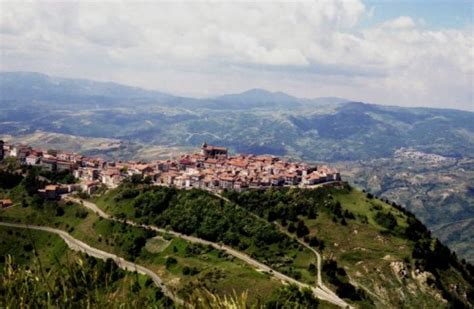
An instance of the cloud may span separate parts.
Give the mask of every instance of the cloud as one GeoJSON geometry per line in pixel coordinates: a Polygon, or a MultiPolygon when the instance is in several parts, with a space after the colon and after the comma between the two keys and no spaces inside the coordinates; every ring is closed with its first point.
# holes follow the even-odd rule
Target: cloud
{"type": "Polygon", "coordinates": [[[397,18],[383,23],[382,26],[389,28],[398,29],[404,29],[413,28],[417,25],[416,24],[411,17],[407,16],[401,16],[397,18]]]}
{"type": "Polygon", "coordinates": [[[453,29],[429,30],[409,16],[403,16],[366,28],[359,28],[360,20],[373,15],[374,8],[368,8],[359,0],[322,0],[294,2],[137,2],[133,1],[75,2],[51,2],[37,1],[19,4],[15,2],[0,2],[0,70],[36,70],[59,75],[111,80],[183,94],[213,94],[259,87],[291,92],[296,95],[313,96],[340,96],[380,103],[407,105],[420,105],[474,109],[472,84],[474,71],[473,29],[453,29]]]}

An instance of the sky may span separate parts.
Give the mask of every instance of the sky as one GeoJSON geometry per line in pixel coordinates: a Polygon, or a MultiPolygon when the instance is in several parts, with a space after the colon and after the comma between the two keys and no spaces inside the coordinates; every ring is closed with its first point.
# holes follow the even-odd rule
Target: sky
{"type": "Polygon", "coordinates": [[[462,0],[323,0],[283,2],[279,1],[172,1],[8,1],[0,0],[0,71],[34,71],[56,76],[112,81],[180,95],[202,97],[241,92],[253,88],[262,88],[272,91],[281,91],[300,97],[339,97],[365,102],[403,106],[423,106],[474,110],[474,1],[462,0]]]}

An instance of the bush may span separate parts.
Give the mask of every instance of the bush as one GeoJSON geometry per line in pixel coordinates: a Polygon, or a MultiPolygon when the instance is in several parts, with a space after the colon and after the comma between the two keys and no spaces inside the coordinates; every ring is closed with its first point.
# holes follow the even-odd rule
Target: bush
{"type": "Polygon", "coordinates": [[[76,219],[77,218],[84,219],[88,216],[88,212],[87,211],[82,209],[78,209],[75,214],[76,219]]]}
{"type": "Polygon", "coordinates": [[[268,309],[293,308],[304,308],[313,309],[318,308],[319,302],[313,295],[312,290],[306,289],[300,290],[296,285],[290,285],[279,288],[272,293],[270,300],[266,302],[264,307],[268,309]]]}
{"type": "Polygon", "coordinates": [[[190,267],[186,266],[184,266],[182,270],[183,275],[189,275],[191,271],[190,267]]]}
{"type": "Polygon", "coordinates": [[[56,209],[56,216],[63,216],[65,213],[64,208],[60,206],[59,205],[56,209]]]}
{"type": "Polygon", "coordinates": [[[168,257],[166,260],[166,267],[167,269],[177,264],[179,262],[173,257],[168,257]]]}
{"type": "Polygon", "coordinates": [[[378,212],[375,216],[375,220],[378,224],[387,229],[390,230],[394,229],[397,225],[397,223],[396,218],[392,215],[394,214],[390,213],[378,212]]]}
{"type": "Polygon", "coordinates": [[[302,237],[309,234],[309,230],[308,228],[303,221],[299,220],[297,225],[296,230],[297,237],[301,238],[302,237]]]}

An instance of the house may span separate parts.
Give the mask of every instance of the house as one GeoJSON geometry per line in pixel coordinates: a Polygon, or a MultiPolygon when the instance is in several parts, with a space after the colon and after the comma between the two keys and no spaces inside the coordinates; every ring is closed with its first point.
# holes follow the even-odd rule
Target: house
{"type": "Polygon", "coordinates": [[[66,161],[61,160],[57,160],[56,163],[56,167],[57,171],[61,172],[62,171],[72,171],[74,168],[74,163],[66,161]]]}
{"type": "Polygon", "coordinates": [[[24,161],[27,156],[29,155],[32,150],[32,148],[28,146],[24,145],[15,145],[17,146],[13,146],[10,151],[10,157],[17,157],[20,161],[24,161]]]}
{"type": "Polygon", "coordinates": [[[40,161],[40,157],[39,157],[35,155],[31,154],[32,155],[27,156],[25,160],[26,165],[34,166],[39,165],[40,161]]]}
{"type": "Polygon", "coordinates": [[[270,177],[270,182],[272,186],[280,186],[284,184],[285,180],[283,177],[276,175],[274,175],[270,177]]]}
{"type": "Polygon", "coordinates": [[[327,181],[327,177],[325,173],[321,171],[315,171],[308,175],[303,178],[304,179],[303,184],[306,185],[313,185],[325,182],[327,181]]]}
{"type": "Polygon", "coordinates": [[[67,186],[55,185],[48,185],[43,189],[39,189],[38,191],[41,195],[47,199],[54,200],[59,198],[61,194],[69,193],[71,189],[67,186]]]}
{"type": "Polygon", "coordinates": [[[325,174],[326,174],[326,181],[337,181],[341,180],[340,174],[336,169],[328,167],[329,166],[322,166],[317,170],[319,171],[325,174]]]}
{"type": "Polygon", "coordinates": [[[285,185],[296,185],[298,182],[298,176],[296,172],[287,172],[289,173],[285,173],[284,178],[285,185]]]}
{"type": "Polygon", "coordinates": [[[57,160],[52,158],[42,158],[41,161],[40,165],[43,170],[52,172],[56,171],[57,167],[57,160]]]}
{"type": "Polygon", "coordinates": [[[61,152],[59,153],[58,153],[56,157],[59,159],[57,160],[68,161],[72,161],[73,157],[74,159],[74,154],[65,152],[61,152]]]}
{"type": "Polygon", "coordinates": [[[147,164],[136,164],[128,168],[128,173],[130,176],[135,174],[144,176],[147,173],[151,173],[153,170],[152,166],[147,164]]]}
{"type": "Polygon", "coordinates": [[[207,158],[212,157],[212,158],[219,157],[223,157],[227,158],[228,153],[228,149],[224,147],[220,147],[208,145],[207,143],[203,143],[202,147],[201,148],[201,155],[207,158]]]}
{"type": "Polygon", "coordinates": [[[9,199],[4,199],[0,200],[0,207],[3,208],[11,207],[13,204],[13,202],[9,199]]]}
{"type": "Polygon", "coordinates": [[[225,174],[220,176],[219,177],[219,187],[223,189],[232,189],[234,186],[235,177],[231,175],[227,175],[225,174]]]}
{"type": "Polygon", "coordinates": [[[80,187],[82,191],[90,195],[97,191],[98,187],[98,181],[86,181],[82,183],[81,183],[80,187]]]}

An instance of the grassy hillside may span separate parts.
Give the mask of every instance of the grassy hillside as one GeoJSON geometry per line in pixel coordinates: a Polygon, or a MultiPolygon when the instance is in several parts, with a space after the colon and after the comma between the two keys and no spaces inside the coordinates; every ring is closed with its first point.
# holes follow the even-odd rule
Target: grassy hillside
{"type": "Polygon", "coordinates": [[[309,190],[271,190],[263,192],[228,193],[228,196],[240,206],[264,218],[276,222],[322,252],[324,260],[323,270],[326,280],[335,287],[338,294],[363,303],[363,306],[392,307],[406,306],[413,307],[434,307],[469,306],[473,296],[473,265],[460,263],[452,252],[431,236],[424,226],[412,215],[399,206],[395,207],[349,187],[340,188],[309,190]]]}
{"type": "Polygon", "coordinates": [[[0,227],[0,271],[2,279],[0,283],[0,306],[8,308],[33,307],[52,307],[62,308],[69,306],[73,303],[80,307],[112,307],[126,304],[127,308],[158,306],[166,309],[173,305],[152,282],[144,276],[128,272],[118,269],[114,262],[100,260],[70,251],[60,237],[49,233],[38,231],[33,232],[22,229],[0,227]]]}
{"type": "MultiPolygon", "coordinates": [[[[377,307],[454,307],[459,308],[472,306],[474,268],[469,264],[459,262],[455,254],[431,236],[426,227],[411,214],[398,205],[387,203],[345,185],[330,188],[306,189],[271,189],[263,191],[225,192],[230,201],[200,190],[182,190],[126,182],[117,188],[93,199],[105,211],[120,219],[128,218],[134,221],[158,226],[231,246],[261,262],[302,282],[314,285],[318,268],[316,257],[310,248],[316,249],[322,256],[323,282],[356,307],[368,308],[377,307]],[[296,241],[293,237],[299,238],[302,243],[296,241]]],[[[1,195],[14,199],[15,206],[0,211],[0,221],[29,223],[54,227],[67,231],[74,237],[102,250],[116,254],[153,270],[163,279],[165,285],[184,299],[195,301],[195,290],[207,290],[218,297],[247,294],[248,304],[271,306],[293,298],[292,304],[314,303],[313,299],[301,291],[285,288],[273,276],[256,271],[248,265],[214,248],[193,244],[165,233],[159,233],[115,221],[100,218],[80,205],[63,201],[46,201],[37,196],[34,189],[39,181],[34,175],[11,177],[12,173],[4,170],[0,176],[1,195]]],[[[32,239],[7,230],[1,237],[2,252],[13,255],[19,263],[28,263],[34,256],[28,242],[32,239]],[[24,240],[15,241],[16,235],[24,240]]],[[[35,237],[39,261],[55,273],[52,256],[65,256],[65,246],[52,236],[41,236],[39,232],[35,237]]],[[[320,302],[320,307],[331,307],[326,303],[320,302]]]]}
{"type": "Polygon", "coordinates": [[[372,160],[368,162],[346,162],[339,165],[343,177],[358,187],[365,188],[376,195],[396,202],[403,205],[417,216],[435,235],[452,249],[461,257],[472,263],[474,259],[474,196],[471,182],[474,178],[474,159],[462,158],[450,158],[406,149],[397,151],[396,155],[390,158],[372,160]]]}
{"type": "Polygon", "coordinates": [[[272,225],[248,215],[246,211],[223,201],[207,192],[195,190],[188,191],[156,186],[125,184],[120,187],[97,199],[97,204],[106,211],[120,218],[125,217],[130,218],[135,221],[169,228],[185,234],[194,235],[207,240],[225,243],[286,274],[307,283],[314,284],[315,280],[314,274],[308,271],[309,265],[315,262],[313,254],[290,238],[280,232],[272,225]]]}

